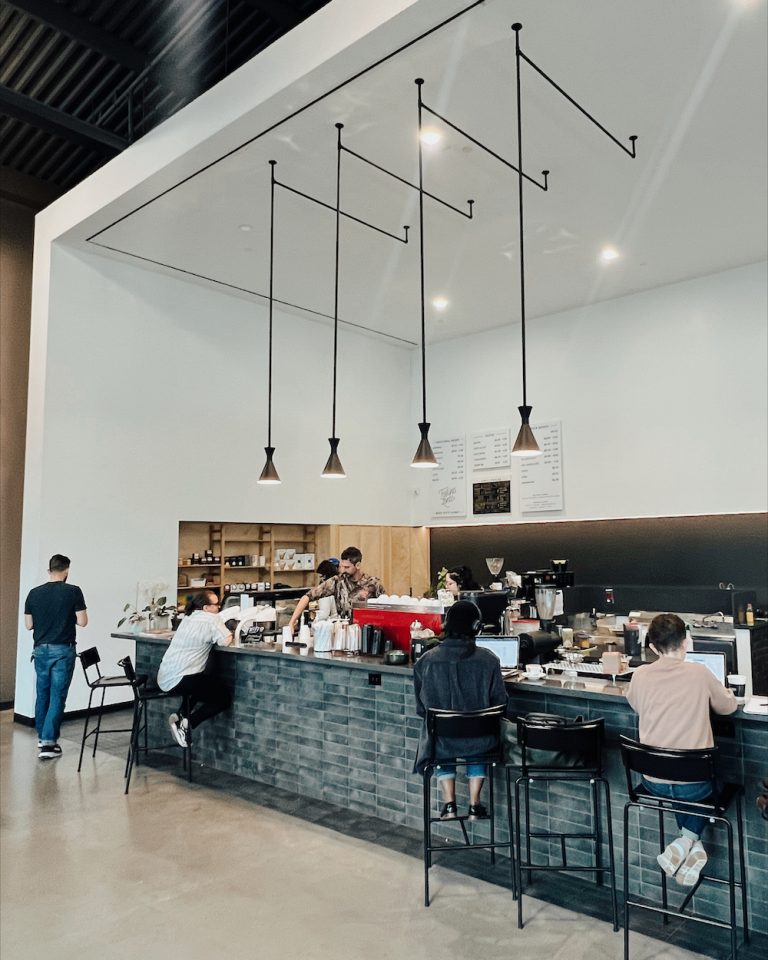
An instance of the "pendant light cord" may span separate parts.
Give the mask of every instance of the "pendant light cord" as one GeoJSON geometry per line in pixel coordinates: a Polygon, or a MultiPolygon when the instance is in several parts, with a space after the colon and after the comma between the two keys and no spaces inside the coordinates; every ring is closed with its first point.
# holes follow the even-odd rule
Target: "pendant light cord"
{"type": "Polygon", "coordinates": [[[272,360],[273,350],[273,285],[274,263],[274,228],[275,206],[275,169],[276,161],[271,160],[270,221],[269,275],[269,324],[268,347],[268,439],[267,446],[271,448],[271,416],[273,373],[273,364],[272,360]]]}
{"type": "Polygon", "coordinates": [[[526,336],[525,283],[523,207],[522,125],[521,108],[521,76],[520,63],[521,57],[519,37],[522,24],[516,23],[511,27],[515,31],[516,51],[516,84],[517,118],[518,162],[519,231],[520,271],[521,325],[522,367],[523,406],[527,406],[526,336]]]}
{"type": "Polygon", "coordinates": [[[336,219],[335,254],[334,319],[333,366],[332,415],[332,437],[336,438],[336,411],[337,377],[338,332],[339,296],[339,271],[340,249],[340,181],[341,159],[341,132],[344,125],[337,122],[337,150],[336,205],[335,209],[336,219]]]}
{"type": "Polygon", "coordinates": [[[421,361],[422,383],[422,422],[426,422],[427,418],[426,407],[426,370],[425,347],[425,277],[424,254],[424,206],[423,173],[422,114],[423,110],[422,93],[423,78],[415,79],[418,93],[418,165],[419,187],[419,233],[420,255],[420,301],[421,323],[421,361]]]}

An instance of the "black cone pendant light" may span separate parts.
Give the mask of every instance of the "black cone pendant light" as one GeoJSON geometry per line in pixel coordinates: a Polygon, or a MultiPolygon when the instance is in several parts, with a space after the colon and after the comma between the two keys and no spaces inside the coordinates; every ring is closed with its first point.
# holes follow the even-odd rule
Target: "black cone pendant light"
{"type": "Polygon", "coordinates": [[[523,197],[522,132],[521,103],[520,57],[519,32],[522,24],[517,23],[511,28],[515,31],[516,45],[516,89],[517,95],[518,173],[519,229],[520,275],[521,317],[521,337],[523,404],[518,407],[521,418],[521,426],[511,452],[513,456],[522,457],[538,456],[541,452],[529,423],[532,408],[527,404],[526,334],[525,281],[524,241],[523,197]]]}
{"type": "Polygon", "coordinates": [[[339,439],[336,435],[337,360],[338,350],[339,279],[340,219],[340,180],[341,158],[341,131],[344,125],[337,122],[337,163],[336,196],[335,277],[334,310],[333,368],[332,428],[332,435],[329,439],[330,449],[330,454],[321,475],[324,479],[344,479],[346,475],[338,455],[339,439]]]}
{"type": "Polygon", "coordinates": [[[273,462],[273,457],[275,450],[271,442],[272,375],[273,333],[273,284],[274,250],[274,220],[275,198],[275,177],[274,170],[276,161],[270,161],[270,241],[269,264],[269,320],[268,351],[268,442],[265,448],[266,460],[264,467],[257,481],[260,484],[279,484],[281,481],[273,462]]]}
{"type": "Polygon", "coordinates": [[[420,303],[421,325],[421,361],[422,383],[422,420],[419,424],[421,439],[411,464],[413,468],[435,468],[439,465],[430,444],[428,435],[430,424],[427,420],[426,405],[426,366],[425,343],[425,277],[424,254],[424,205],[423,172],[422,115],[422,92],[423,78],[415,81],[418,92],[418,159],[419,181],[419,232],[420,254],[420,303]]]}

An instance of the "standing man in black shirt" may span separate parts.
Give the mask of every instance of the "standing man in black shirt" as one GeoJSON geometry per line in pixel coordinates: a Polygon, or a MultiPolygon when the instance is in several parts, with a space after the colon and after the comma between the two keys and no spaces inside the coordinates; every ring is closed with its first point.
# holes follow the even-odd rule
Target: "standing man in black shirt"
{"type": "Polygon", "coordinates": [[[69,557],[57,554],[50,558],[48,582],[31,590],[27,597],[24,611],[26,628],[33,631],[34,647],[32,656],[36,673],[36,695],[35,720],[38,736],[39,760],[57,759],[62,752],[58,742],[61,722],[76,660],[76,626],[87,626],[88,616],[84,597],[80,587],[67,583],[70,565],[69,557]]]}

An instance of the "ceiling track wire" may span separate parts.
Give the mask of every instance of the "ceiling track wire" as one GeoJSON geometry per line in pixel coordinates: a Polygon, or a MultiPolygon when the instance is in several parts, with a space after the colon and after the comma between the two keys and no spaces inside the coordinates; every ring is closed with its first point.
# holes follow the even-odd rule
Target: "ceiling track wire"
{"type": "Polygon", "coordinates": [[[86,238],[86,242],[92,242],[115,226],[139,212],[208,170],[244,149],[350,84],[406,50],[410,48],[464,16],[486,1],[484,0],[473,0],[467,6],[373,62],[321,94],[311,99],[287,115],[181,179],[133,208],[86,238]]]}
{"type": "MultiPolygon", "coordinates": [[[[408,236],[409,226],[403,226],[404,236],[402,237],[392,233],[383,228],[369,222],[344,211],[340,210],[339,215],[351,220],[377,232],[387,236],[396,241],[406,244],[408,243],[408,236]]],[[[336,207],[306,193],[281,181],[277,180],[275,182],[277,186],[327,209],[335,213],[336,207]]]]}
{"type": "MultiPolygon", "coordinates": [[[[496,159],[503,164],[517,173],[521,173],[518,167],[495,152],[490,148],[439,113],[422,101],[422,109],[434,116],[449,127],[496,159]]],[[[548,191],[548,182],[549,170],[543,170],[542,175],[544,180],[543,184],[538,181],[526,173],[522,172],[522,176],[530,182],[544,191],[548,191]]]]}
{"type": "Polygon", "coordinates": [[[520,59],[529,64],[540,76],[546,80],[567,100],[574,106],[607,136],[632,158],[636,158],[636,147],[637,135],[628,136],[631,146],[627,147],[550,77],[532,60],[520,49],[519,54],[520,59]]]}
{"type": "MultiPolygon", "coordinates": [[[[420,189],[418,185],[413,183],[342,144],[340,149],[359,160],[382,172],[392,178],[408,186],[417,191],[420,189]]],[[[461,209],[453,205],[447,201],[423,189],[422,194],[428,197],[468,219],[473,219],[473,210],[474,200],[467,200],[468,212],[461,209]]]]}

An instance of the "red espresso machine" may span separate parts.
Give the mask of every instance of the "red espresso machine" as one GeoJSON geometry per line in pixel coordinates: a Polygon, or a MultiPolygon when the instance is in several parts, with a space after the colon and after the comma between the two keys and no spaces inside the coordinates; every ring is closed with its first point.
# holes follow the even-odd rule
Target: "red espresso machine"
{"type": "Polygon", "coordinates": [[[380,629],[384,643],[391,641],[393,648],[410,654],[410,627],[415,620],[419,621],[424,629],[431,629],[437,637],[442,632],[443,624],[442,604],[438,612],[436,601],[430,609],[415,605],[383,605],[353,604],[352,622],[359,624],[361,628],[367,624],[380,629]]]}

